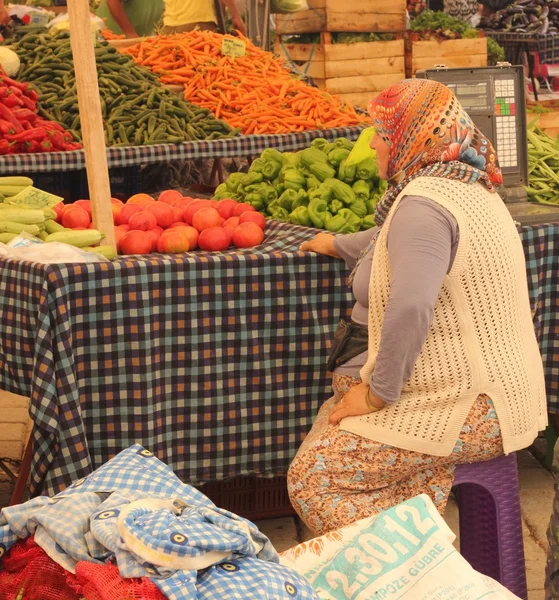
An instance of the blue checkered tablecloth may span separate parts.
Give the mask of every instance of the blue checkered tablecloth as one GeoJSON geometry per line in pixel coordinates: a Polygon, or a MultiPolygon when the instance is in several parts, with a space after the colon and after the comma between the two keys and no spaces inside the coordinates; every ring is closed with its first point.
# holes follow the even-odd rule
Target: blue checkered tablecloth
{"type": "MultiPolygon", "coordinates": [[[[271,222],[264,245],[257,249],[209,254],[194,253],[172,257],[155,255],[142,258],[121,258],[111,263],[64,265],[59,266],[0,260],[0,388],[30,397],[36,443],[32,479],[32,492],[56,493],[73,480],[81,478],[135,442],[151,449],[185,481],[195,483],[254,473],[284,474],[320,404],[330,396],[325,364],[338,319],[348,316],[353,300],[346,283],[347,273],[343,261],[297,251],[300,243],[316,234],[313,229],[271,222]]],[[[558,295],[557,251],[559,247],[559,225],[522,227],[522,237],[527,259],[527,274],[547,380],[550,411],[559,412],[558,295]]]]}
{"type": "MultiPolygon", "coordinates": [[[[155,145],[107,148],[107,157],[108,167],[124,167],[180,160],[191,160],[230,157],[242,157],[260,155],[266,148],[274,148],[281,152],[293,151],[308,147],[313,139],[322,137],[330,141],[340,137],[356,140],[364,127],[353,127],[307,131],[298,133],[277,135],[260,135],[238,136],[232,138],[208,141],[187,142],[182,144],[159,144],[155,145]]],[[[83,149],[77,151],[28,154],[0,155],[0,171],[3,175],[14,174],[80,170],[85,168],[85,157],[83,149]]]]}

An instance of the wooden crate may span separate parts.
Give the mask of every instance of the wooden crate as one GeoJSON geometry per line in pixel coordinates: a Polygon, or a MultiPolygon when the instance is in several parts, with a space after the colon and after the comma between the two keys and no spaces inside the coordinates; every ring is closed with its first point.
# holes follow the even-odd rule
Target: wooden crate
{"type": "Polygon", "coordinates": [[[311,10],[299,12],[287,15],[276,15],[276,34],[281,35],[290,35],[304,33],[313,33],[326,31],[333,32],[401,32],[406,30],[406,0],[353,0],[348,4],[343,0],[307,0],[311,10]]]}
{"type": "Polygon", "coordinates": [[[347,44],[331,44],[328,36],[324,36],[322,43],[308,44],[282,43],[281,38],[276,43],[276,52],[279,56],[296,65],[298,69],[314,79],[318,86],[325,89],[358,107],[363,107],[381,91],[388,86],[405,78],[405,55],[404,40],[347,44]]]}
{"type": "Polygon", "coordinates": [[[428,69],[437,64],[443,64],[449,68],[478,67],[487,66],[487,41],[484,37],[468,39],[446,40],[440,42],[433,40],[426,41],[414,40],[411,33],[406,41],[406,77],[414,77],[418,70],[428,69]]]}

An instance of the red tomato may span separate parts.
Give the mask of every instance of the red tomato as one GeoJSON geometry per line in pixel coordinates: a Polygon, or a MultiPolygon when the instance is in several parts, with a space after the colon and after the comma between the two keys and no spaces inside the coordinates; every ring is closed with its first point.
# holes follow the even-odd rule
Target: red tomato
{"type": "Polygon", "coordinates": [[[131,230],[122,237],[120,244],[122,254],[146,254],[150,253],[152,246],[152,241],[149,235],[145,231],[135,230],[131,230]]]}
{"type": "Polygon", "coordinates": [[[62,216],[62,212],[65,206],[63,202],[58,203],[52,207],[53,209],[56,213],[56,222],[60,222],[61,216],[62,216]]]}
{"type": "Polygon", "coordinates": [[[129,198],[126,204],[136,204],[144,207],[154,202],[155,201],[152,197],[148,195],[143,193],[139,193],[134,195],[129,198]]]}
{"type": "Polygon", "coordinates": [[[266,225],[266,221],[264,215],[258,212],[252,211],[247,211],[242,213],[239,219],[239,223],[241,224],[245,222],[253,222],[257,224],[263,231],[266,225]]]}
{"type": "Polygon", "coordinates": [[[90,200],[79,200],[75,202],[74,201],[73,206],[81,208],[83,208],[89,215],[91,219],[92,213],[91,204],[90,200]]]}
{"type": "Polygon", "coordinates": [[[182,194],[175,190],[168,190],[161,192],[158,198],[158,201],[169,204],[173,201],[178,200],[182,198],[182,194]]]}
{"type": "Polygon", "coordinates": [[[146,232],[152,243],[151,252],[156,252],[157,250],[157,243],[159,238],[162,234],[163,230],[161,227],[156,226],[156,227],[147,231],[146,232]]]}
{"type": "Polygon", "coordinates": [[[143,210],[131,216],[128,223],[131,230],[136,230],[147,231],[157,226],[156,217],[152,213],[147,210],[143,210]]]}
{"type": "Polygon", "coordinates": [[[208,251],[219,251],[226,250],[230,244],[230,237],[228,232],[220,227],[212,227],[202,231],[198,241],[200,249],[208,251]]]}
{"type": "Polygon", "coordinates": [[[158,252],[167,253],[181,253],[189,250],[189,240],[187,235],[179,228],[174,228],[164,232],[159,238],[157,244],[157,248],[158,252]]]}
{"type": "Polygon", "coordinates": [[[233,233],[232,240],[234,245],[238,248],[248,248],[261,244],[264,238],[264,232],[256,223],[246,222],[237,227],[233,233]]]}
{"type": "Polygon", "coordinates": [[[235,200],[229,199],[225,199],[220,201],[217,207],[218,212],[223,218],[228,219],[232,217],[235,210],[238,204],[235,200]]]}
{"type": "Polygon", "coordinates": [[[239,216],[244,212],[251,211],[255,211],[255,208],[251,205],[247,203],[241,203],[239,204],[238,204],[234,211],[234,216],[239,216]]]}
{"type": "Polygon", "coordinates": [[[128,224],[130,218],[135,214],[143,210],[142,206],[135,204],[125,204],[120,211],[116,217],[115,221],[117,225],[128,224]]]}
{"type": "Polygon", "coordinates": [[[196,200],[188,205],[184,211],[183,216],[183,220],[192,226],[192,220],[195,213],[199,210],[206,208],[211,208],[211,204],[209,200],[196,200]]]}
{"type": "Polygon", "coordinates": [[[91,223],[90,215],[82,208],[78,207],[73,207],[63,213],[61,221],[63,226],[67,228],[74,229],[79,227],[87,229],[91,223]]]}
{"type": "Polygon", "coordinates": [[[200,232],[206,229],[214,227],[221,227],[221,217],[216,209],[212,208],[204,208],[194,213],[192,221],[192,225],[200,232]]]}
{"type": "Polygon", "coordinates": [[[160,201],[156,201],[148,206],[146,209],[152,213],[156,219],[157,225],[165,229],[169,226],[176,220],[174,217],[174,209],[168,204],[164,202],[160,201]]]}

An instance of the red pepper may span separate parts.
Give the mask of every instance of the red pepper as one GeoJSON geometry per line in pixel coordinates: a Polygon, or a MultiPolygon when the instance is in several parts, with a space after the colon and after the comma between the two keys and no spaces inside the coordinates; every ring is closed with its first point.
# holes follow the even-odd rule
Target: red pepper
{"type": "Polygon", "coordinates": [[[36,121],[36,125],[44,127],[47,131],[52,132],[57,131],[65,133],[64,127],[58,123],[53,121],[47,121],[41,118],[36,121]]]}
{"type": "Polygon", "coordinates": [[[46,130],[42,127],[36,127],[19,133],[14,135],[5,135],[6,139],[11,142],[25,142],[42,141],[46,139],[47,135],[46,130]]]}
{"type": "Polygon", "coordinates": [[[8,94],[8,87],[4,86],[1,86],[0,89],[0,98],[5,98],[8,94]]]}
{"type": "Polygon", "coordinates": [[[4,74],[2,74],[1,77],[2,81],[9,86],[12,86],[17,88],[23,91],[26,91],[28,87],[28,83],[22,83],[10,78],[4,74]]]}
{"type": "Polygon", "coordinates": [[[23,96],[19,98],[19,99],[24,107],[30,110],[34,111],[36,108],[36,101],[33,100],[25,96],[23,96]]]}
{"type": "Polygon", "coordinates": [[[37,140],[33,140],[31,141],[27,141],[22,144],[24,147],[24,151],[28,153],[33,153],[40,152],[41,150],[41,142],[37,140]]]}
{"type": "Polygon", "coordinates": [[[34,123],[38,120],[38,115],[32,111],[23,107],[22,109],[17,109],[12,111],[15,117],[20,121],[28,121],[34,123]]]}
{"type": "Polygon", "coordinates": [[[15,130],[16,134],[22,132],[23,128],[21,124],[13,114],[11,110],[0,101],[0,119],[3,119],[11,123],[15,130]]]}
{"type": "Polygon", "coordinates": [[[4,139],[0,139],[0,155],[10,154],[12,152],[13,148],[12,146],[8,141],[4,139]]]}
{"type": "Polygon", "coordinates": [[[23,92],[20,89],[13,86],[10,86],[9,88],[9,92],[17,96],[17,97],[21,97],[23,96],[23,92]]]}
{"type": "Polygon", "coordinates": [[[54,147],[51,141],[50,140],[46,140],[42,142],[40,142],[40,147],[41,147],[40,151],[45,152],[49,152],[54,151],[54,147]]]}
{"type": "Polygon", "coordinates": [[[58,150],[73,150],[75,149],[71,141],[67,141],[66,136],[59,132],[54,132],[50,138],[54,147],[58,150]]]}
{"type": "Polygon", "coordinates": [[[1,100],[2,103],[9,108],[13,108],[17,106],[23,106],[23,103],[21,99],[17,96],[15,94],[9,93],[6,97],[1,100]]]}
{"type": "Polygon", "coordinates": [[[0,133],[5,134],[12,134],[12,135],[16,133],[12,124],[6,120],[0,119],[0,133]]]}

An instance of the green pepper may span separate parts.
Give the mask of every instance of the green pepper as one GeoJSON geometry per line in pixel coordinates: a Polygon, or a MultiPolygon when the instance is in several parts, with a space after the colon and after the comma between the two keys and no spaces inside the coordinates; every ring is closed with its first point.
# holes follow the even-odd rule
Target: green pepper
{"type": "Polygon", "coordinates": [[[310,191],[317,188],[321,185],[321,182],[313,175],[309,175],[311,176],[307,177],[306,184],[307,190],[310,191]]]}
{"type": "Polygon", "coordinates": [[[361,218],[357,215],[351,210],[347,208],[344,208],[339,211],[337,216],[343,217],[349,226],[350,233],[354,233],[359,231],[361,226],[361,218]]]}
{"type": "Polygon", "coordinates": [[[362,180],[358,180],[353,184],[352,188],[357,198],[364,201],[368,200],[370,196],[370,186],[366,181],[362,180]]]}
{"type": "Polygon", "coordinates": [[[289,222],[293,224],[297,224],[308,227],[312,224],[311,220],[309,216],[307,207],[303,206],[298,206],[289,216],[289,222]]]}
{"type": "Polygon", "coordinates": [[[225,183],[228,190],[232,192],[237,192],[239,186],[244,175],[243,173],[232,173],[229,177],[225,183]]]}
{"type": "Polygon", "coordinates": [[[283,156],[280,152],[272,148],[270,148],[265,150],[262,154],[260,158],[261,159],[266,162],[272,161],[277,162],[281,165],[283,161],[283,156]]]}
{"type": "Polygon", "coordinates": [[[309,198],[307,193],[302,189],[300,189],[297,193],[297,195],[292,204],[292,208],[293,210],[299,207],[304,207],[308,206],[309,202],[309,198]]]}
{"type": "Polygon", "coordinates": [[[270,215],[272,219],[279,220],[279,221],[288,222],[289,218],[289,212],[284,208],[280,206],[274,206],[274,208],[270,211],[270,215]]]}
{"type": "Polygon", "coordinates": [[[333,196],[337,199],[341,200],[347,207],[356,200],[356,196],[351,186],[346,183],[339,180],[333,180],[332,186],[332,190],[333,196]]]}
{"type": "Polygon", "coordinates": [[[249,173],[262,173],[263,168],[266,163],[266,161],[265,161],[260,158],[253,160],[248,170],[249,173]]]}
{"type": "Polygon", "coordinates": [[[350,233],[350,227],[348,223],[344,218],[344,217],[338,214],[329,218],[325,220],[324,226],[328,231],[340,233],[350,233]]]}
{"type": "Polygon", "coordinates": [[[344,204],[339,200],[335,199],[328,204],[329,210],[333,215],[337,214],[339,210],[343,208],[344,204]]]}
{"type": "Polygon", "coordinates": [[[276,189],[267,183],[263,182],[261,183],[254,184],[245,188],[245,193],[255,193],[261,196],[265,204],[266,204],[278,198],[276,189]]]}
{"type": "Polygon", "coordinates": [[[286,189],[291,189],[297,191],[302,188],[304,188],[306,184],[306,180],[304,175],[295,169],[287,169],[283,174],[283,184],[286,189]]]}
{"type": "Polygon", "coordinates": [[[278,162],[274,160],[268,160],[264,165],[261,171],[265,179],[270,181],[276,178],[280,172],[282,165],[278,162]]]}
{"type": "Polygon", "coordinates": [[[338,168],[338,179],[347,183],[353,183],[355,178],[356,170],[356,165],[347,165],[346,160],[342,160],[338,168]]]}
{"type": "Polygon", "coordinates": [[[244,202],[249,204],[255,208],[255,210],[260,212],[264,210],[266,205],[262,197],[257,193],[249,193],[244,197],[244,202]]]}
{"type": "Polygon", "coordinates": [[[322,138],[315,138],[311,143],[311,147],[319,150],[323,152],[330,147],[330,144],[326,139],[322,138]]]}
{"type": "Polygon", "coordinates": [[[292,189],[286,189],[283,193],[279,198],[279,205],[283,208],[290,212],[293,210],[293,204],[297,196],[297,192],[292,189]]]}
{"type": "Polygon", "coordinates": [[[327,203],[331,201],[332,195],[332,190],[331,185],[323,183],[318,187],[314,189],[308,193],[310,201],[318,198],[323,200],[327,203]]]}
{"type": "Polygon", "coordinates": [[[364,180],[371,179],[378,176],[378,169],[375,160],[372,156],[361,161],[357,166],[356,173],[358,178],[364,180]]]}
{"type": "Polygon", "coordinates": [[[218,186],[217,187],[214,193],[214,199],[221,199],[228,198],[229,196],[229,191],[225,183],[223,183],[218,186]]]}
{"type": "Polygon", "coordinates": [[[374,215],[370,214],[364,217],[361,222],[361,229],[362,231],[367,230],[375,226],[376,226],[374,219],[374,215]]]}
{"type": "Polygon", "coordinates": [[[328,157],[328,161],[331,165],[335,167],[339,166],[342,161],[348,158],[350,151],[344,148],[336,147],[335,149],[329,152],[328,157]]]}
{"type": "Polygon", "coordinates": [[[320,229],[324,228],[325,222],[326,217],[328,212],[328,206],[327,201],[321,198],[315,198],[310,201],[308,208],[308,215],[313,224],[313,226],[320,229]]]}
{"type": "Polygon", "coordinates": [[[366,205],[364,201],[360,199],[356,199],[353,203],[350,204],[349,209],[354,213],[360,218],[364,217],[368,214],[368,210],[366,205]]]}
{"type": "Polygon", "coordinates": [[[282,154],[282,166],[289,168],[297,168],[300,164],[300,156],[296,153],[291,152],[287,152],[282,154]]]}
{"type": "Polygon", "coordinates": [[[374,214],[376,209],[376,205],[378,201],[378,198],[372,198],[374,199],[370,199],[367,201],[365,203],[367,210],[367,214],[374,214]]]}
{"type": "Polygon", "coordinates": [[[245,188],[248,186],[259,183],[263,182],[263,177],[262,173],[254,171],[256,172],[250,172],[242,176],[241,183],[245,188]]]}
{"type": "Polygon", "coordinates": [[[335,140],[334,144],[339,147],[347,149],[351,151],[353,149],[354,143],[354,142],[343,137],[340,137],[335,140]]]}

